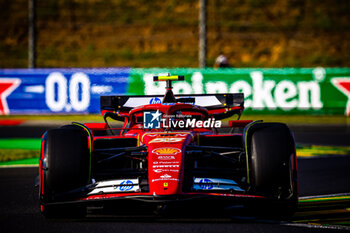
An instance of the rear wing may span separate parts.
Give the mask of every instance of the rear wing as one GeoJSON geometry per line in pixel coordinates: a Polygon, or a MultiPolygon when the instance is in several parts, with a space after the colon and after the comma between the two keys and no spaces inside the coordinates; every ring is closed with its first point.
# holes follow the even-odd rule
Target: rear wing
{"type": "MultiPolygon", "coordinates": [[[[182,94],[178,95],[174,95],[175,97],[176,103],[184,103],[196,105],[207,108],[208,110],[225,108],[240,107],[244,108],[244,97],[243,93],[228,93],[226,94],[202,94],[186,95],[182,94]]],[[[138,96],[100,96],[101,111],[129,111],[134,108],[139,106],[153,104],[159,104],[163,102],[164,95],[148,95],[138,96]]],[[[164,103],[169,105],[175,103],[164,103]]]]}

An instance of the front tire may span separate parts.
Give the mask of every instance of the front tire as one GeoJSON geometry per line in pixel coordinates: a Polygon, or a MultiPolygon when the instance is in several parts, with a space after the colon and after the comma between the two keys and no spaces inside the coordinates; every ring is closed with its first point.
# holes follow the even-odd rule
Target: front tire
{"type": "Polygon", "coordinates": [[[268,212],[273,215],[287,217],[292,215],[297,208],[298,196],[297,171],[296,164],[295,143],[292,134],[287,125],[280,123],[256,123],[249,128],[247,137],[248,139],[247,145],[250,165],[250,178],[251,190],[252,192],[260,195],[267,196],[270,201],[267,206],[264,207],[264,213],[268,212]]]}
{"type": "Polygon", "coordinates": [[[82,207],[57,205],[52,203],[59,203],[74,198],[74,194],[68,194],[67,191],[76,190],[90,183],[90,158],[87,135],[82,129],[74,127],[63,128],[50,130],[46,132],[44,137],[43,137],[40,173],[40,201],[42,214],[47,217],[59,217],[68,213],[78,213],[82,214],[82,207]]]}

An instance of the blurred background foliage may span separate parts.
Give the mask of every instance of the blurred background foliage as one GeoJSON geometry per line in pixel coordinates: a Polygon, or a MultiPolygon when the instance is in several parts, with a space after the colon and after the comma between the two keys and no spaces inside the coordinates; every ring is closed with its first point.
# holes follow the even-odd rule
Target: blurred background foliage
{"type": "MultiPolygon", "coordinates": [[[[37,67],[118,67],[122,66],[139,67],[198,67],[198,0],[131,0],[37,0],[37,67]]],[[[208,0],[208,66],[212,66],[217,56],[221,53],[225,54],[233,67],[312,67],[316,66],[331,67],[350,66],[350,1],[345,0],[208,0]]],[[[28,0],[0,0],[0,68],[27,68],[28,22],[28,0]]]]}

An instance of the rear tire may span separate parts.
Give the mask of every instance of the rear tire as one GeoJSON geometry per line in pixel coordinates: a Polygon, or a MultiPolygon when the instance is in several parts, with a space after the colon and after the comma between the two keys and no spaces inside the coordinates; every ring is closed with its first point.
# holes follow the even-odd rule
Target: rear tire
{"type": "Polygon", "coordinates": [[[52,203],[57,203],[75,198],[77,194],[67,194],[68,191],[78,189],[90,183],[90,157],[88,145],[88,138],[86,133],[82,129],[74,127],[59,128],[47,131],[43,139],[42,157],[40,172],[41,172],[40,191],[41,213],[47,217],[59,217],[67,214],[68,213],[76,213],[80,215],[84,212],[82,206],[74,206],[52,205],[52,203]]]}
{"type": "Polygon", "coordinates": [[[298,192],[295,149],[295,143],[291,132],[285,124],[279,123],[257,123],[248,129],[248,152],[250,164],[251,191],[256,194],[267,196],[270,201],[266,207],[265,205],[262,209],[265,215],[268,211],[271,215],[283,217],[287,217],[293,215],[297,207],[298,197],[298,192]]]}

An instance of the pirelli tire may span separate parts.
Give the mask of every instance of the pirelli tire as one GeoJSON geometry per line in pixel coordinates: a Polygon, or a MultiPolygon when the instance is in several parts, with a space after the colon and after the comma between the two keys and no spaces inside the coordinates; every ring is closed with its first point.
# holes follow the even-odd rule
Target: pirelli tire
{"type": "Polygon", "coordinates": [[[295,211],[297,207],[298,197],[297,166],[294,137],[287,125],[280,123],[255,123],[248,128],[246,133],[249,167],[249,176],[251,187],[251,192],[268,197],[269,201],[262,209],[263,213],[275,216],[284,217],[290,217],[295,211]]]}
{"type": "Polygon", "coordinates": [[[76,193],[70,191],[79,189],[90,183],[90,157],[88,139],[88,134],[80,126],[71,125],[60,128],[47,131],[43,138],[41,162],[40,186],[39,190],[41,210],[42,214],[47,217],[79,216],[79,217],[85,214],[85,208],[82,206],[59,204],[67,200],[73,198],[76,193]]]}

